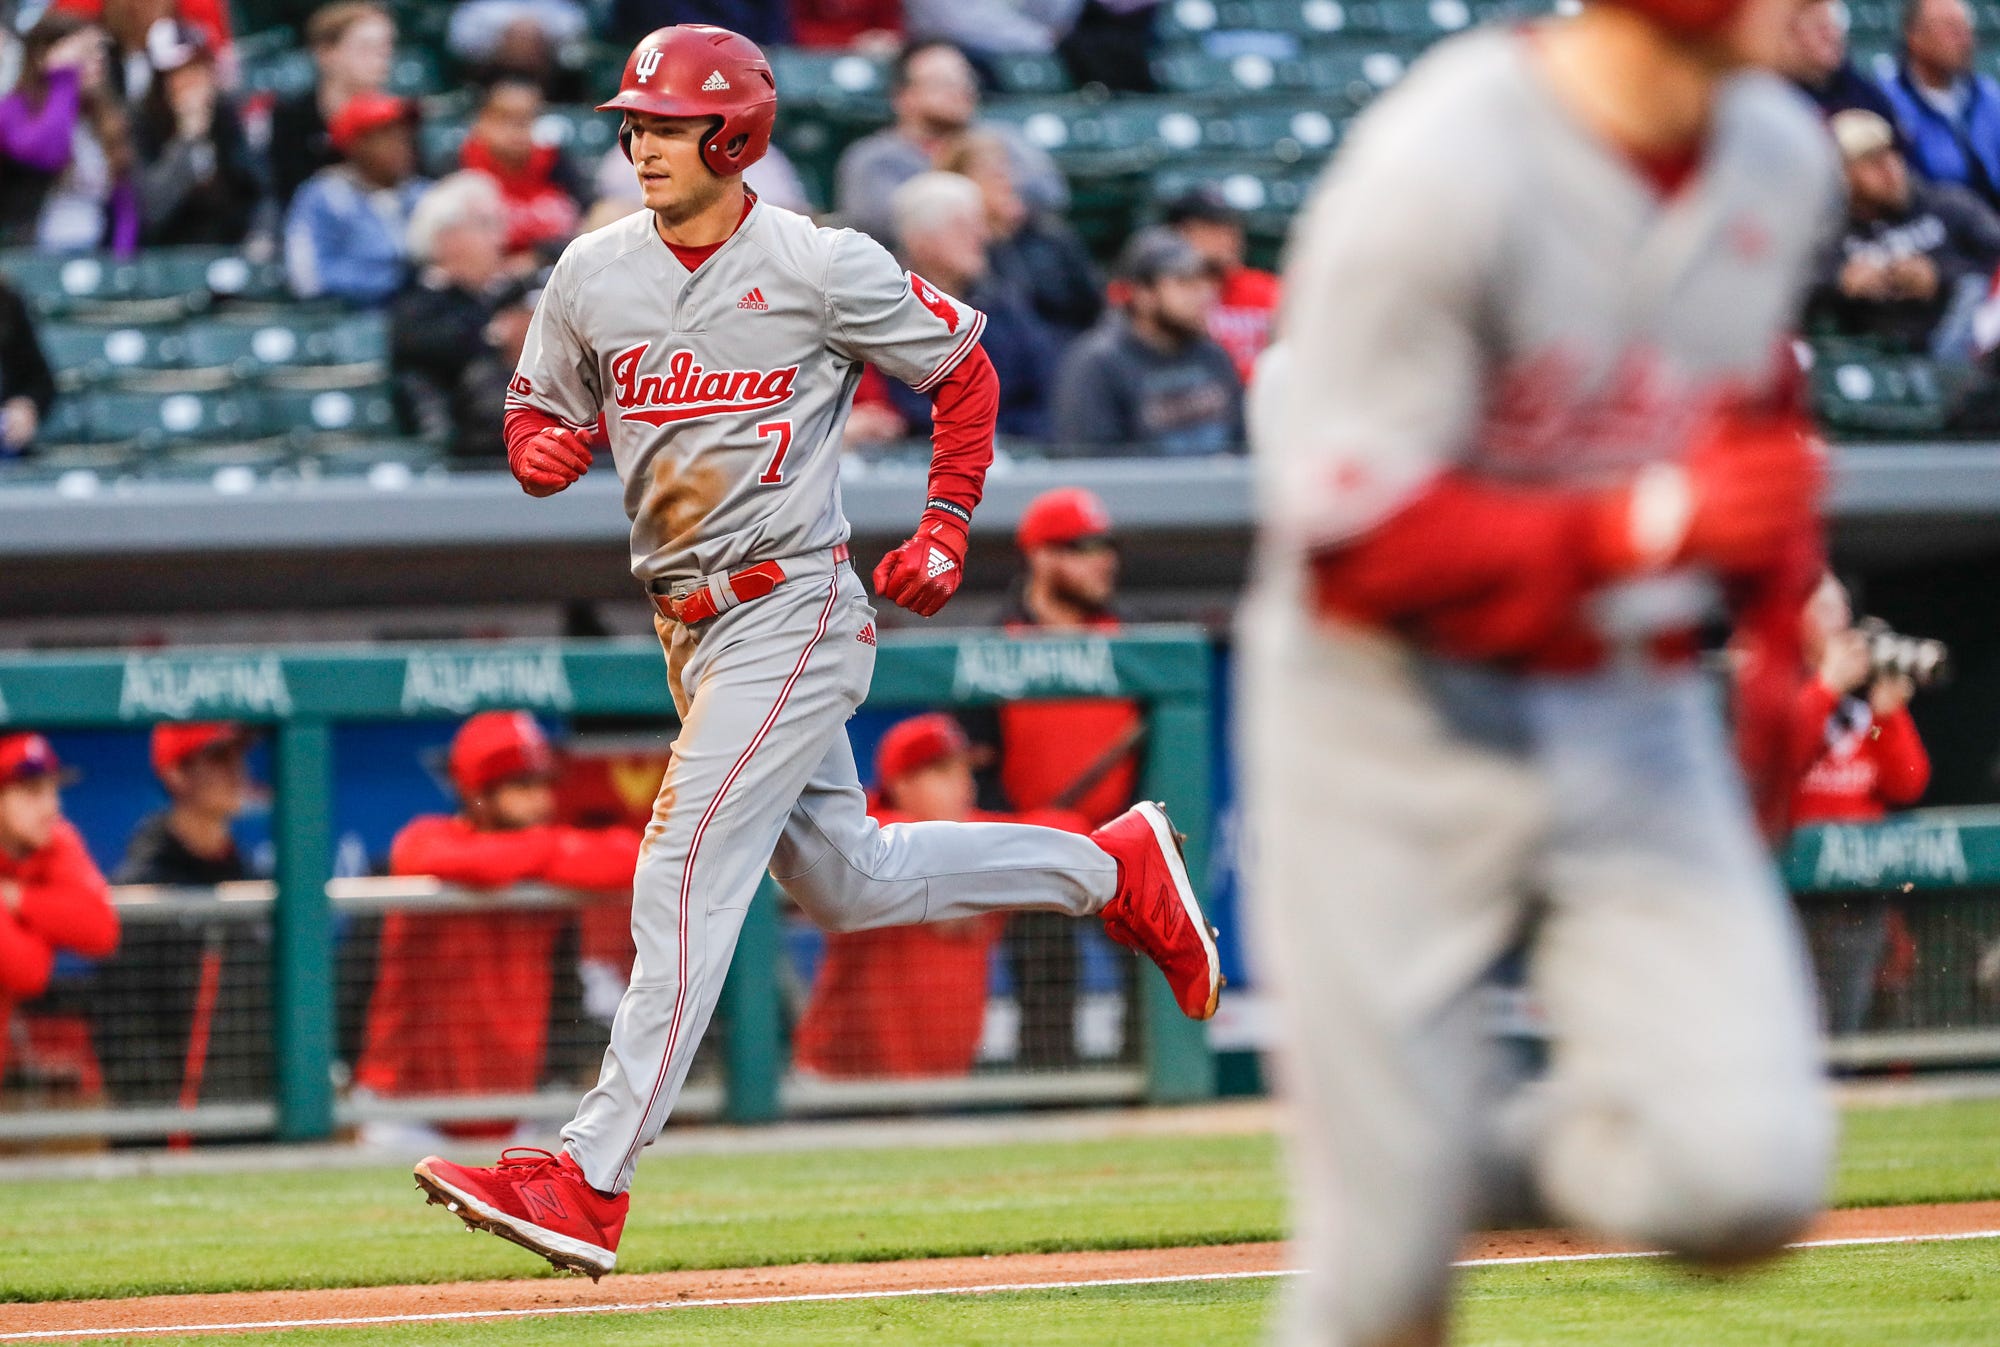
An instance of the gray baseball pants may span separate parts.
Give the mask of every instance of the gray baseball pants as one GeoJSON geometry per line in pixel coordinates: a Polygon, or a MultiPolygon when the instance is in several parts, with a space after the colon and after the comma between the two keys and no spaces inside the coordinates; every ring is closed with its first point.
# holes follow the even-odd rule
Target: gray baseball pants
{"type": "Polygon", "coordinates": [[[1296,1242],[1306,1273],[1289,1291],[1277,1338],[1289,1347],[1352,1347],[1389,1342],[1444,1320],[1452,1262],[1479,1202],[1495,1114],[1472,991],[1540,905],[1528,975],[1553,1037],[1550,1078],[1509,1101],[1531,1185],[1554,1217],[1594,1235],[1711,1259],[1767,1252],[1801,1229],[1821,1204],[1836,1129],[1821,1074],[1810,978],[1791,907],[1752,824],[1712,689],[1694,672],[1628,669],[1575,678],[1526,678],[1420,658],[1398,642],[1309,620],[1296,596],[1264,593],[1244,615],[1241,725],[1254,869],[1253,934],[1281,1005],[1280,1087],[1289,1095],[1296,1242]]]}
{"type": "Polygon", "coordinates": [[[788,579],[774,591],[693,628],[661,621],[671,687],[682,722],[634,878],[633,931],[637,952],[632,981],[616,1012],[599,1079],[561,1135],[594,1188],[621,1192],[629,1185],[639,1153],[662,1129],[712,1015],[744,918],[766,868],[807,915],[830,931],[851,931],[1029,909],[1093,915],[1114,895],[1116,862],[1087,837],[1045,828],[993,823],[923,823],[880,827],[870,816],[844,726],[870,687],[876,646],[860,638],[876,617],[855,571],[824,553],[784,561],[788,579]]]}

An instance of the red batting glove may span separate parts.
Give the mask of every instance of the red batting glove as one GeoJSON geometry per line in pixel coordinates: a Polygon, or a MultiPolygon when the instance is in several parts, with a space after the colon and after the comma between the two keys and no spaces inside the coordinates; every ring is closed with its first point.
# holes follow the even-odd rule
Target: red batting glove
{"type": "Polygon", "coordinates": [[[544,498],[564,489],[588,471],[594,461],[588,438],[584,432],[564,427],[541,429],[515,452],[510,452],[510,469],[527,494],[544,498]]]}
{"type": "Polygon", "coordinates": [[[1780,563],[1815,524],[1824,479],[1823,454],[1805,421],[1794,415],[1754,415],[1725,414],[1699,439],[1684,463],[1648,465],[1630,485],[1603,499],[1594,531],[1596,570],[1614,578],[1684,563],[1704,563],[1732,576],[1766,571],[1780,563]]]}
{"type": "Polygon", "coordinates": [[[912,538],[885,555],[872,574],[876,594],[924,618],[937,614],[961,584],[968,534],[960,522],[942,514],[927,513],[912,538]]]}

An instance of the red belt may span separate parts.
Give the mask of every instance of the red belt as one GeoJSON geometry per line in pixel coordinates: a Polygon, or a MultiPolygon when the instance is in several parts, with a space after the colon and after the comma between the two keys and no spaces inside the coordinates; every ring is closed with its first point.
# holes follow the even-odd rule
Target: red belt
{"type": "MultiPolygon", "coordinates": [[[[699,586],[678,597],[656,593],[651,596],[660,614],[670,620],[686,625],[694,625],[712,619],[729,608],[766,596],[788,577],[778,560],[759,563],[721,577],[720,581],[734,597],[734,603],[724,604],[716,597],[714,581],[699,586]]],[[[843,542],[832,549],[832,561],[837,566],[850,558],[849,546],[843,542]]]]}

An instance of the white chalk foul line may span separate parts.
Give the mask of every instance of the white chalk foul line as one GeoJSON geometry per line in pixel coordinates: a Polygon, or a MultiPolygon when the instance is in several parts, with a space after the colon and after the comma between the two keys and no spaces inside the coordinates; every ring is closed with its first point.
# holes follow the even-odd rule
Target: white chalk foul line
{"type": "MultiPolygon", "coordinates": [[[[1298,1269],[1274,1269],[1095,1279],[1078,1279],[948,1287],[920,1287],[842,1292],[820,1292],[640,1302],[278,1320],[135,1326],[0,1333],[0,1342],[279,1329],[328,1328],[696,1309],[1104,1288],[1269,1279],[1298,1275],[1298,1269]]],[[[1453,1265],[1462,1268],[1515,1265],[1658,1258],[1668,1255],[1655,1251],[1616,1251],[1462,1259],[1453,1265]]],[[[1970,1232],[1846,1238],[1804,1241],[1787,1247],[1801,1249],[1941,1242],[2000,1238],[2000,1229],[1970,1232]]]]}

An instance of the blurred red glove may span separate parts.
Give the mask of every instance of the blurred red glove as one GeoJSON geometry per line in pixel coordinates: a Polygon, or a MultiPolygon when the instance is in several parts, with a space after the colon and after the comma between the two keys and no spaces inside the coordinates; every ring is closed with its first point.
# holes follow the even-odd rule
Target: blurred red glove
{"type": "Polygon", "coordinates": [[[593,457],[588,434],[566,427],[552,427],[539,430],[509,454],[510,469],[527,494],[545,498],[564,489],[585,474],[592,465],[593,457]]]}
{"type": "Polygon", "coordinates": [[[924,516],[915,534],[901,546],[887,553],[872,574],[876,594],[924,618],[936,614],[961,585],[968,533],[958,520],[932,511],[924,516]]]}
{"type": "Polygon", "coordinates": [[[1725,414],[1698,440],[1684,463],[1649,465],[1631,485],[1603,499],[1596,534],[1596,570],[1614,577],[1690,562],[1707,564],[1728,575],[1761,573],[1779,564],[1814,526],[1824,478],[1823,455],[1806,422],[1795,414],[1725,414]]]}

